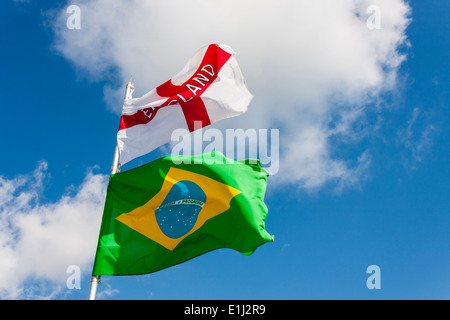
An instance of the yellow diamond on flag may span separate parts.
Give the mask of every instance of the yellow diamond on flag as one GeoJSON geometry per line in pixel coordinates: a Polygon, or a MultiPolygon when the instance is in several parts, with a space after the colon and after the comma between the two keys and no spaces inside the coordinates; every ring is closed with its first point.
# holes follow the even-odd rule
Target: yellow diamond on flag
{"type": "Polygon", "coordinates": [[[144,205],[117,217],[116,219],[129,227],[172,251],[182,240],[202,227],[206,221],[230,209],[230,203],[231,199],[242,192],[230,186],[200,174],[172,167],[167,174],[160,191],[144,205]],[[181,191],[175,193],[175,189],[181,191]]]}

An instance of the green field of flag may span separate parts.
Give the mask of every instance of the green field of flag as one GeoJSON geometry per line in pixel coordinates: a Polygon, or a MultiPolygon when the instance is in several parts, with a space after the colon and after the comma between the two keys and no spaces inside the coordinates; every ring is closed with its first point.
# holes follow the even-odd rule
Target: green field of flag
{"type": "Polygon", "coordinates": [[[168,156],[131,170],[111,175],[109,183],[92,275],[134,275],[154,272],[178,264],[202,254],[220,248],[230,248],[249,256],[262,244],[273,241],[274,237],[265,230],[265,222],[268,210],[264,202],[268,174],[258,161],[235,161],[225,158],[222,154],[214,152],[195,156],[168,156]]]}

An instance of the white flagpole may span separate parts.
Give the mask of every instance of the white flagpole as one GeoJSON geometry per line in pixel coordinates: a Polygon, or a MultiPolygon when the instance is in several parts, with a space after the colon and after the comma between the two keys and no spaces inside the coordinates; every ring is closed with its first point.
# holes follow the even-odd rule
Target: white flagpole
{"type": "MultiPolygon", "coordinates": [[[[88,300],[95,300],[96,293],[97,289],[97,285],[100,283],[101,275],[91,276],[91,282],[89,295],[88,300]]],[[[119,150],[117,144],[116,145],[112,166],[111,169],[111,174],[114,174],[120,172],[119,154],[119,150]]],[[[134,90],[134,86],[132,82],[131,81],[131,77],[130,80],[127,84],[126,87],[125,99],[130,99],[132,98],[132,94],[134,90]]]]}

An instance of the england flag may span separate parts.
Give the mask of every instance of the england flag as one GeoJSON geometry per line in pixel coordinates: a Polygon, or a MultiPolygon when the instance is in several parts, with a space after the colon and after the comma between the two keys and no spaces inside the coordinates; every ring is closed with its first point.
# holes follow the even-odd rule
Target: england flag
{"type": "Polygon", "coordinates": [[[253,97],[249,91],[239,66],[235,58],[235,53],[232,48],[226,45],[211,44],[200,49],[188,62],[182,71],[166,82],[139,98],[127,99],[124,102],[117,139],[119,154],[119,164],[122,165],[138,157],[146,154],[171,141],[172,132],[177,129],[185,129],[190,132],[218,121],[245,113],[249,104],[253,97]]]}

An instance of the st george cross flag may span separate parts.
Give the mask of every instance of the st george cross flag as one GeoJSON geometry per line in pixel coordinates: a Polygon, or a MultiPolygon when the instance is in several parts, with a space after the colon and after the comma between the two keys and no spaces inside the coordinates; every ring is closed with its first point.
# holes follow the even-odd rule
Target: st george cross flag
{"type": "Polygon", "coordinates": [[[139,98],[127,99],[124,102],[117,139],[119,154],[119,163],[122,165],[138,157],[148,153],[166,143],[170,142],[173,131],[177,129],[185,129],[190,132],[224,119],[234,117],[246,112],[249,104],[253,97],[248,90],[246,83],[235,57],[235,53],[232,48],[226,45],[211,44],[202,48],[191,58],[182,71],[166,82],[139,98]]]}

